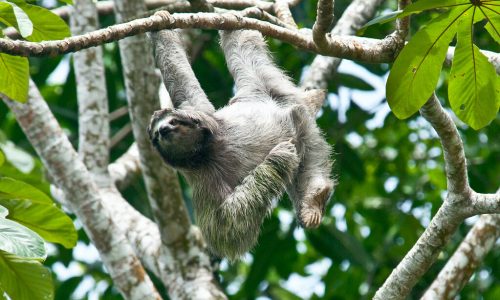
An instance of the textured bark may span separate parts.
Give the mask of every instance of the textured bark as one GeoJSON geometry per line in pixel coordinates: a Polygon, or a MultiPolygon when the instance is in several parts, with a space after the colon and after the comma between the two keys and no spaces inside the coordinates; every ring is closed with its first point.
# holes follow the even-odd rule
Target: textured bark
{"type": "Polygon", "coordinates": [[[67,195],[71,195],[67,200],[71,208],[80,220],[89,236],[99,251],[102,260],[117,287],[126,299],[160,299],[152,283],[129,244],[122,230],[114,223],[108,210],[103,206],[101,195],[95,182],[91,180],[91,175],[80,160],[38,91],[34,83],[30,82],[29,99],[25,105],[4,98],[4,102],[8,105],[15,115],[18,122],[45,165],[54,181],[63,191],[67,195]]]}
{"type": "Polygon", "coordinates": [[[449,114],[445,112],[434,93],[429,100],[420,110],[422,115],[432,126],[436,131],[441,141],[444,154],[447,182],[447,189],[449,193],[456,194],[461,194],[468,193],[469,185],[468,180],[465,154],[461,138],[455,125],[449,114]]]}
{"type": "MultiPolygon", "coordinates": [[[[92,173],[98,177],[98,184],[109,184],[109,179],[107,168],[109,161],[109,132],[108,103],[104,68],[102,47],[98,46],[80,51],[75,53],[73,57],[77,86],[76,84],[79,113],[79,147],[78,152],[85,165],[92,173]]],[[[71,14],[70,23],[72,34],[76,35],[98,30],[98,21],[97,10],[92,0],[80,0],[75,2],[71,14]]]]}
{"type": "Polygon", "coordinates": [[[122,190],[124,189],[137,179],[138,179],[141,173],[139,155],[138,149],[136,144],[134,143],[129,148],[123,155],[114,162],[108,166],[108,170],[110,174],[112,180],[118,189],[122,190]]]}
{"type": "Polygon", "coordinates": [[[327,34],[330,30],[333,22],[334,16],[333,12],[334,8],[334,0],[319,0],[317,4],[317,17],[312,29],[312,33],[313,39],[318,48],[322,49],[327,48],[328,44],[327,38],[327,34]]]}
{"type": "Polygon", "coordinates": [[[274,11],[277,17],[285,23],[292,27],[293,28],[297,28],[297,25],[294,20],[291,12],[290,9],[289,1],[287,0],[276,0],[274,4],[274,11]]]}
{"type": "Polygon", "coordinates": [[[469,232],[463,241],[429,288],[421,298],[426,300],[441,299],[455,299],[461,289],[465,286],[476,269],[482,262],[487,254],[493,247],[496,241],[500,236],[500,215],[483,215],[480,218],[469,232]]]}

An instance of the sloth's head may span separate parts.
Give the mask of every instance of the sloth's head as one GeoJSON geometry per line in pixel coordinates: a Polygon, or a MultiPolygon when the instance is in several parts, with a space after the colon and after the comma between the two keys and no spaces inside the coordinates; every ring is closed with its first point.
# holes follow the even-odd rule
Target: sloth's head
{"type": "Polygon", "coordinates": [[[208,161],[214,134],[217,128],[217,123],[213,117],[202,112],[187,110],[166,109],[155,112],[151,120],[148,130],[149,136],[152,143],[166,162],[174,167],[191,169],[198,167],[208,161]]]}

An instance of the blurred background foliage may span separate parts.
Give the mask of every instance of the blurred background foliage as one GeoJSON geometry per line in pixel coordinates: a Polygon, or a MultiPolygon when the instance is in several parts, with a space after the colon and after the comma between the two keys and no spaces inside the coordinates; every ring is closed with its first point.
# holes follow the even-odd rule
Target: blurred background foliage
{"type": "MultiPolygon", "coordinates": [[[[339,71],[329,82],[329,100],[320,113],[317,121],[329,142],[335,146],[335,173],[339,183],[320,229],[306,231],[298,227],[289,200],[284,199],[263,226],[258,246],[237,263],[220,262],[219,281],[232,299],[369,299],[419,237],[442,202],[446,185],[441,147],[427,122],[417,115],[405,121],[398,120],[389,112],[384,98],[376,95],[382,93],[389,66],[344,61],[339,71]]],[[[121,299],[79,224],[75,219],[79,233],[78,247],[69,250],[57,245],[48,245],[50,255],[45,264],[52,269],[56,288],[56,299],[121,299]]],[[[77,109],[74,72],[71,63],[71,55],[52,58],[30,58],[31,75],[72,143],[76,146],[78,135],[77,109]]],[[[465,144],[471,185],[478,192],[495,192],[500,181],[500,118],[478,132],[456,121],[465,144]]],[[[49,187],[42,165],[7,107],[0,101],[0,146],[8,160],[0,170],[0,174],[25,181],[48,193],[49,187]]],[[[227,70],[215,31],[191,31],[191,39],[193,68],[207,94],[217,107],[224,106],[233,93],[233,82],[227,70]]],[[[496,246],[461,293],[461,299],[500,299],[500,247],[496,246]]],[[[110,111],[118,111],[127,105],[117,43],[104,45],[106,74],[110,111]]],[[[278,64],[297,82],[314,58],[314,54],[300,51],[280,41],[269,40],[270,48],[278,64]]],[[[413,290],[410,299],[416,299],[432,281],[477,218],[466,220],[436,263],[413,290]]],[[[311,27],[315,19],[316,1],[303,1],[292,10],[300,27],[311,27]]],[[[126,198],[144,214],[149,215],[143,182],[136,182],[123,192],[126,198]]],[[[129,132],[124,138],[117,139],[111,150],[112,159],[119,157],[134,140],[129,132]]],[[[498,45],[477,29],[475,39],[480,48],[499,52],[498,45]]],[[[383,37],[393,29],[391,23],[369,27],[364,36],[383,37]]],[[[112,135],[128,130],[128,115],[122,115],[111,122],[112,135]]],[[[446,100],[448,69],[444,70],[437,94],[446,100]]],[[[432,17],[432,13],[415,16],[412,23],[412,32],[418,31],[418,25],[432,17]]],[[[350,1],[336,0],[335,9],[338,16],[346,8],[350,1]]],[[[190,190],[181,177],[184,194],[189,208],[190,190]]],[[[101,17],[102,26],[114,24],[113,16],[101,17]]],[[[393,0],[379,10],[395,9],[393,0]]],[[[158,286],[166,300],[165,288],[158,286]]]]}

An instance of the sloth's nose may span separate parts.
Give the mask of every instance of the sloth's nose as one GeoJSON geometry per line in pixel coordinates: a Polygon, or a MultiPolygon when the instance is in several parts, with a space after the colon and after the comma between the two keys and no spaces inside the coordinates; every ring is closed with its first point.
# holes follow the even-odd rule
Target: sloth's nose
{"type": "Polygon", "coordinates": [[[172,132],[175,128],[175,127],[169,124],[165,124],[159,128],[159,132],[162,137],[167,137],[171,131],[172,132]]]}

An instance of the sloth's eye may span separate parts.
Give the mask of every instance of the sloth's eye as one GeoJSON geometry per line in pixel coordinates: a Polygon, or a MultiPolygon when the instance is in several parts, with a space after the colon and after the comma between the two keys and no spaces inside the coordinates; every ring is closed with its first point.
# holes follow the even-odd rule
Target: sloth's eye
{"type": "Polygon", "coordinates": [[[200,123],[200,121],[195,119],[194,121],[193,119],[193,123],[196,125],[199,125],[200,123]]]}
{"type": "Polygon", "coordinates": [[[170,124],[174,126],[175,126],[179,124],[179,121],[177,119],[173,119],[169,121],[170,124]]]}

